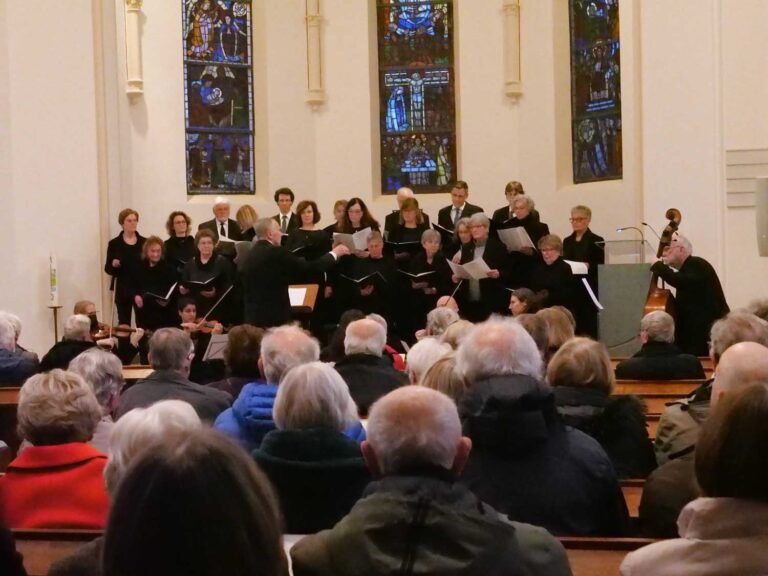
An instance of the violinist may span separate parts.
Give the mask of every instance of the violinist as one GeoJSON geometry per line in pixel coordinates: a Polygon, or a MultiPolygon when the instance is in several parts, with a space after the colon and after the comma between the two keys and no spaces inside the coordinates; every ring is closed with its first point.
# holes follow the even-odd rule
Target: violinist
{"type": "Polygon", "coordinates": [[[98,320],[96,306],[92,301],[82,300],[75,304],[73,314],[86,316],[89,318],[91,339],[101,348],[111,351],[117,355],[123,365],[131,364],[136,356],[139,348],[139,343],[144,335],[143,328],[132,329],[126,324],[113,327],[98,320]]]}
{"type": "Polygon", "coordinates": [[[139,218],[138,212],[127,207],[118,214],[118,221],[123,231],[108,243],[106,260],[104,269],[106,273],[112,276],[112,280],[110,289],[114,291],[114,298],[119,324],[130,324],[136,289],[135,283],[141,263],[141,257],[142,249],[145,238],[138,234],[137,229],[139,218]]]}
{"type": "Polygon", "coordinates": [[[197,311],[200,315],[205,315],[229,286],[233,284],[233,270],[230,261],[225,257],[214,252],[215,234],[206,228],[199,230],[195,237],[195,243],[197,250],[197,255],[184,266],[179,291],[181,295],[189,295],[195,300],[197,311]]]}
{"type": "Polygon", "coordinates": [[[193,299],[183,297],[178,300],[177,307],[178,319],[180,328],[189,334],[194,346],[194,356],[191,362],[189,380],[201,384],[223,379],[225,370],[223,361],[202,362],[212,334],[221,334],[225,331],[223,325],[214,320],[209,321],[197,316],[197,307],[193,299]]]}
{"type": "Polygon", "coordinates": [[[169,216],[165,226],[170,237],[165,241],[165,260],[176,269],[179,275],[186,263],[194,258],[195,252],[194,238],[190,235],[191,219],[184,211],[173,211],[169,216]]]}
{"type": "Polygon", "coordinates": [[[138,292],[134,298],[135,304],[138,310],[137,325],[149,331],[153,331],[159,328],[172,326],[174,322],[170,305],[174,294],[168,295],[168,291],[176,284],[176,273],[163,257],[163,242],[158,236],[151,236],[145,241],[142,252],[142,263],[136,283],[138,292]]]}

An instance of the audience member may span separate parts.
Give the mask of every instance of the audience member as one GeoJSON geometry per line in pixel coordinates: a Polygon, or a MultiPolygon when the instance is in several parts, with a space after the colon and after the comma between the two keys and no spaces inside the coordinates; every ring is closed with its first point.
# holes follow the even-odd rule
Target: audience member
{"type": "Polygon", "coordinates": [[[542,297],[538,295],[531,289],[523,287],[512,291],[508,309],[511,314],[516,317],[522,314],[534,314],[541,309],[542,297]]]}
{"type": "Polygon", "coordinates": [[[444,356],[452,352],[452,348],[449,344],[443,343],[438,339],[432,337],[428,337],[421,340],[412,346],[408,352],[406,371],[411,385],[419,384],[423,376],[435,362],[444,356]]]}
{"type": "Polygon", "coordinates": [[[87,444],[102,416],[102,410],[92,390],[84,380],[76,374],[56,369],[29,378],[21,388],[18,409],[18,434],[32,444],[11,462],[5,475],[0,478],[0,524],[17,529],[58,528],[79,528],[102,529],[106,522],[108,502],[102,479],[106,456],[87,444]]]}
{"type": "Polygon", "coordinates": [[[467,389],[467,384],[465,378],[455,370],[455,353],[450,353],[437,360],[426,372],[420,381],[420,385],[432,389],[436,390],[448,396],[458,405],[460,401],[467,389]]]}
{"type": "MultiPolygon", "coordinates": [[[[639,509],[641,531],[646,536],[668,538],[677,536],[677,518],[684,506],[699,496],[699,489],[695,482],[694,465],[694,447],[696,454],[701,449],[697,446],[692,446],[690,450],[671,459],[650,475],[644,488],[639,509]]],[[[750,384],[768,382],[768,349],[764,345],[753,342],[741,342],[729,347],[721,356],[709,401],[710,408],[714,408],[723,396],[738,393],[750,384]]]]}
{"type": "Polygon", "coordinates": [[[549,325],[545,318],[537,314],[525,313],[514,317],[516,321],[523,326],[528,333],[533,339],[541,355],[542,361],[547,358],[549,343],[549,325]]]}
{"type": "Polygon", "coordinates": [[[764,320],[768,321],[768,297],[763,299],[757,299],[753,301],[747,306],[746,311],[751,313],[755,315],[764,320]]]}
{"type": "Polygon", "coordinates": [[[474,327],[473,323],[466,320],[458,320],[447,327],[441,338],[442,342],[450,345],[455,351],[464,339],[474,327]]]}
{"type": "MultiPolygon", "coordinates": [[[[188,403],[178,400],[165,400],[156,403],[147,408],[136,408],[127,413],[115,426],[109,440],[109,457],[103,474],[105,487],[110,497],[114,497],[120,480],[125,474],[129,466],[142,452],[155,443],[163,441],[173,434],[183,434],[201,428],[201,422],[195,411],[188,403]]],[[[104,544],[104,536],[99,537],[77,549],[72,555],[52,564],[48,572],[48,576],[99,576],[103,575],[102,560],[104,544]]]]}
{"type": "Polygon", "coordinates": [[[451,308],[443,306],[432,310],[428,313],[426,319],[425,336],[439,337],[443,335],[449,326],[460,320],[458,313],[451,308]]]}
{"type": "Polygon", "coordinates": [[[91,387],[102,410],[102,416],[96,427],[92,438],[88,443],[101,452],[107,453],[109,446],[109,439],[114,423],[111,413],[116,405],[119,393],[124,383],[122,372],[122,366],[118,358],[111,353],[97,348],[92,348],[80,354],[70,362],[69,370],[83,378],[87,384],[91,387]]]}
{"type": "Polygon", "coordinates": [[[224,351],[224,360],[229,376],[222,380],[208,384],[209,387],[218,389],[226,392],[236,399],[242,389],[247,383],[256,381],[261,379],[258,363],[261,343],[264,335],[264,329],[245,324],[233,327],[228,333],[227,345],[224,351]]]}
{"type": "Polygon", "coordinates": [[[462,437],[461,424],[454,404],[441,393],[421,387],[406,387],[392,392],[375,403],[369,419],[369,440],[362,444],[363,453],[372,474],[381,479],[370,484],[364,496],[335,527],[300,540],[291,550],[293,573],[297,576],[387,575],[406,571],[413,574],[474,574],[488,576],[514,573],[553,576],[570,574],[567,557],[561,545],[542,528],[509,521],[454,480],[461,472],[471,447],[469,439],[462,437]]]}
{"type": "Polygon", "coordinates": [[[768,443],[768,380],[764,374],[759,383],[730,395],[717,405],[712,416],[703,426],[696,452],[695,474],[703,496],[684,507],[678,519],[679,539],[654,544],[628,554],[621,566],[621,575],[688,576],[740,576],[765,574],[768,563],[768,468],[765,457],[765,447],[768,443]]]}
{"type": "Polygon", "coordinates": [[[705,379],[705,374],[701,364],[697,357],[684,353],[674,344],[675,332],[674,318],[666,312],[660,310],[649,313],[641,319],[639,337],[642,344],[641,349],[630,358],[619,363],[615,368],[616,377],[620,379],[655,380],[694,379],[705,379]]]}
{"type": "Polygon", "coordinates": [[[36,353],[27,350],[19,343],[22,331],[22,326],[21,319],[15,314],[5,311],[0,311],[0,318],[4,318],[10,322],[14,329],[15,335],[16,351],[20,351],[27,358],[31,361],[39,363],[39,359],[36,353]]]}
{"type": "Polygon", "coordinates": [[[7,317],[0,317],[0,386],[19,386],[28,378],[39,371],[40,367],[36,357],[32,358],[17,348],[16,337],[16,332],[13,325],[7,317]]]}
{"type": "Polygon", "coordinates": [[[387,357],[391,362],[393,367],[400,372],[405,372],[405,361],[401,355],[390,342],[401,347],[403,343],[394,339],[390,340],[390,334],[387,319],[376,313],[371,313],[365,317],[378,323],[384,328],[386,336],[386,342],[384,346],[383,355],[387,357]]]}
{"type": "Polygon", "coordinates": [[[69,317],[65,322],[63,338],[52,347],[43,357],[40,363],[40,369],[45,372],[58,368],[66,370],[71,360],[84,351],[96,346],[91,336],[91,321],[86,315],[76,314],[69,317]]]}
{"type": "Polygon", "coordinates": [[[0,574],[7,576],[27,576],[27,572],[24,568],[22,555],[17,552],[13,535],[7,528],[0,526],[0,574]]]}
{"type": "Polygon", "coordinates": [[[277,492],[281,505],[287,533],[306,534],[329,528],[345,516],[360,497],[369,479],[358,443],[345,435],[344,431],[357,422],[357,409],[342,378],[331,366],[317,361],[290,369],[281,382],[276,396],[273,413],[276,429],[266,434],[259,448],[253,451],[253,457],[271,481],[277,492]]]}
{"type": "Polygon", "coordinates": [[[621,535],[627,530],[628,514],[611,461],[597,441],[581,431],[565,426],[557,415],[552,389],[540,381],[542,360],[533,340],[515,320],[497,318],[477,326],[458,348],[456,369],[466,378],[469,387],[460,404],[464,428],[474,447],[461,480],[480,498],[516,520],[542,526],[559,535],[621,535]]]}
{"type": "Polygon", "coordinates": [[[204,422],[213,422],[219,414],[231,405],[232,399],[230,395],[222,391],[193,383],[188,379],[191,362],[194,356],[194,346],[188,334],[178,328],[162,328],[155,332],[149,341],[149,361],[154,370],[148,377],[125,389],[119,398],[115,414],[116,419],[135,408],[148,406],[160,400],[177,399],[190,403],[204,422]]]}
{"type": "Polygon", "coordinates": [[[216,432],[204,429],[166,438],[164,442],[143,451],[121,480],[113,504],[105,536],[103,572],[109,576],[144,576],[148,574],[161,574],[165,576],[206,576],[214,574],[280,576],[288,573],[281,535],[282,529],[278,505],[268,481],[249,457],[238,447],[216,432]]]}
{"type": "Polygon", "coordinates": [[[611,395],[614,384],[614,376],[607,350],[604,345],[588,338],[577,337],[567,341],[553,357],[547,368],[547,382],[553,387],[557,410],[566,424],[587,433],[599,442],[610,458],[619,478],[645,478],[656,466],[656,460],[645,422],[645,406],[641,399],[632,395],[611,395]]]}
{"type": "Polygon", "coordinates": [[[575,323],[569,315],[565,313],[561,307],[552,307],[540,310],[535,314],[545,320],[547,324],[548,341],[546,354],[544,358],[546,364],[557,351],[564,343],[575,335],[575,323]]]}
{"type": "Polygon", "coordinates": [[[335,364],[335,368],[348,385],[350,393],[358,408],[361,418],[366,416],[370,407],[375,400],[398,387],[408,383],[408,377],[391,366],[388,360],[382,358],[383,350],[386,343],[386,331],[379,323],[367,318],[351,322],[346,329],[345,344],[345,357],[335,364]]]}
{"type": "Polygon", "coordinates": [[[353,308],[343,312],[339,319],[339,323],[330,338],[327,346],[321,351],[320,360],[327,362],[335,363],[344,358],[345,354],[344,349],[344,342],[346,335],[346,328],[351,322],[365,318],[366,316],[361,310],[353,308]]]}

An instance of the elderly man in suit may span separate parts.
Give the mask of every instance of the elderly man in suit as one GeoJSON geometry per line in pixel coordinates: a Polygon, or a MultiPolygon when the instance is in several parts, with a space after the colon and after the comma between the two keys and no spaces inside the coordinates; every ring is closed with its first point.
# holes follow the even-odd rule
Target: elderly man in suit
{"type": "Polygon", "coordinates": [[[236,221],[230,218],[230,202],[225,197],[217,197],[213,206],[214,219],[204,222],[199,225],[198,230],[207,229],[213,231],[218,242],[219,237],[224,237],[234,241],[239,241],[244,239],[241,231],[236,221]]]}
{"type": "Polygon", "coordinates": [[[256,240],[245,261],[242,272],[244,286],[245,318],[246,322],[261,327],[270,327],[282,325],[290,320],[290,303],[288,291],[289,284],[296,281],[310,273],[323,272],[331,268],[339,257],[350,253],[346,246],[339,245],[317,260],[307,261],[281,246],[281,228],[272,217],[258,220],[254,226],[256,240]]]}

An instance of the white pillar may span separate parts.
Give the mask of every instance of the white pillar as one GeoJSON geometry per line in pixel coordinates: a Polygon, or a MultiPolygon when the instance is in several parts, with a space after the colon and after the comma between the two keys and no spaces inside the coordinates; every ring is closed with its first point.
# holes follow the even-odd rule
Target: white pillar
{"type": "Polygon", "coordinates": [[[504,0],[503,6],[504,18],[504,42],[505,52],[504,56],[505,66],[505,94],[515,100],[522,94],[521,67],[520,24],[520,0],[504,0]]]}
{"type": "Polygon", "coordinates": [[[143,94],[143,79],[142,56],[141,31],[141,8],[144,0],[126,0],[125,7],[126,59],[127,77],[126,93],[130,96],[143,94]]]}
{"type": "Polygon", "coordinates": [[[323,83],[322,66],[322,46],[321,29],[322,17],[320,9],[320,0],[306,0],[307,70],[307,91],[306,100],[314,111],[325,102],[326,97],[323,83]]]}

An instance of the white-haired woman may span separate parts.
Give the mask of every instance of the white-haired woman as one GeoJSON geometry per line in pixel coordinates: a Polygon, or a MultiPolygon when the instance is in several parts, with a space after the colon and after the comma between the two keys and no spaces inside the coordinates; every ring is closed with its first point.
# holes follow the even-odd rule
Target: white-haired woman
{"type": "Polygon", "coordinates": [[[67,318],[64,328],[64,334],[62,340],[54,344],[41,360],[40,365],[40,370],[46,372],[56,368],[66,370],[71,360],[84,351],[96,346],[91,336],[91,322],[87,315],[75,314],[67,318]]]}
{"type": "Polygon", "coordinates": [[[29,378],[21,388],[18,409],[18,427],[21,438],[32,444],[11,462],[6,473],[0,480],[0,524],[13,528],[68,528],[101,529],[105,526],[108,508],[108,500],[102,479],[106,456],[88,444],[103,413],[92,390],[81,377],[73,373],[56,369],[29,378]]]}
{"type": "Polygon", "coordinates": [[[287,533],[311,533],[334,526],[346,514],[360,497],[369,477],[358,443],[345,436],[344,430],[357,421],[357,408],[342,377],[329,365],[319,362],[313,362],[292,368],[283,378],[278,389],[273,412],[276,429],[265,436],[260,447],[251,454],[276,487],[283,509],[287,533]]]}

